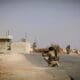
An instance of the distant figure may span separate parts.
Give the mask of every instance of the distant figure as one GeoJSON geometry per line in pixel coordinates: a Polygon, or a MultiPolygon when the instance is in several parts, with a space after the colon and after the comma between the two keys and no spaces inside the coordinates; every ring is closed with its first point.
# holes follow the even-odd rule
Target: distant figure
{"type": "Polygon", "coordinates": [[[34,53],[37,47],[37,43],[35,41],[32,46],[34,53]]]}
{"type": "Polygon", "coordinates": [[[70,46],[69,44],[66,48],[67,54],[71,53],[70,52],[70,46]]]}

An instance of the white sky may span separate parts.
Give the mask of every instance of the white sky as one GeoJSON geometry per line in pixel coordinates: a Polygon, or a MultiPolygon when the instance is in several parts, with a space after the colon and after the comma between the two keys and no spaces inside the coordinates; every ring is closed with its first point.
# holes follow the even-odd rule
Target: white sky
{"type": "Polygon", "coordinates": [[[50,45],[51,43],[55,43],[59,44],[63,47],[65,47],[68,45],[66,44],[71,44],[71,47],[74,48],[79,48],[80,50],[80,36],[79,38],[80,32],[80,2],[77,0],[64,1],[64,0],[59,1],[59,0],[56,1],[52,0],[0,0],[0,34],[5,34],[6,31],[10,30],[11,34],[14,36],[15,40],[19,40],[20,38],[24,37],[24,36],[26,32],[28,37],[32,42],[36,37],[39,46],[42,47],[50,45]]]}

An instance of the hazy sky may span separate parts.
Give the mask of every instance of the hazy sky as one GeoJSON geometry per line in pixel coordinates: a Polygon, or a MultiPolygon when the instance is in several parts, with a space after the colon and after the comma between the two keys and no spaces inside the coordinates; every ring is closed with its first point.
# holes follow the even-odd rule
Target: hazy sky
{"type": "Polygon", "coordinates": [[[5,34],[6,31],[10,30],[10,32],[13,36],[15,40],[18,40],[24,37],[24,36],[26,32],[28,37],[32,42],[35,38],[37,41],[39,46],[42,47],[50,45],[52,43],[56,43],[61,45],[61,47],[66,47],[67,44],[71,44],[71,47],[74,48],[78,48],[80,49],[80,17],[80,2],[77,0],[45,0],[0,0],[0,35],[5,34]]]}

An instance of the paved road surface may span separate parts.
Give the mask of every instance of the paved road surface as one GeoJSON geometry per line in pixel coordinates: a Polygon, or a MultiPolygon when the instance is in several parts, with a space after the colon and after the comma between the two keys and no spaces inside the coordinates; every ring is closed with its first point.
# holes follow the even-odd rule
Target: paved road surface
{"type": "Polygon", "coordinates": [[[64,55],[60,56],[61,67],[60,65],[59,69],[65,70],[68,74],[74,78],[74,80],[80,80],[80,55],[64,55]]]}
{"type": "MultiPolygon", "coordinates": [[[[64,70],[68,75],[71,76],[74,80],[80,80],[80,55],[78,55],[76,54],[76,55],[60,55],[60,66],[58,68],[53,68],[60,71],[60,70],[64,70]]],[[[32,54],[32,55],[26,55],[26,58],[29,59],[29,61],[31,61],[32,64],[35,64],[37,66],[45,67],[46,66],[47,67],[47,65],[44,60],[43,60],[41,55],[36,55],[36,56],[32,54]],[[32,57],[34,57],[32,58],[32,57]],[[37,56],[37,57],[36,56],[37,56]],[[36,60],[37,60],[37,61],[36,60]]]]}

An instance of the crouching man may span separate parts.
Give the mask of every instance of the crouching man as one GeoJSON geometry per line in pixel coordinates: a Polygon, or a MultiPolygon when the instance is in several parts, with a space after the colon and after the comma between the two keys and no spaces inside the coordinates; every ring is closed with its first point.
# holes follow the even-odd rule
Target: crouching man
{"type": "Polygon", "coordinates": [[[58,48],[53,46],[52,46],[48,48],[48,51],[43,54],[42,55],[47,62],[48,64],[48,66],[52,67],[59,66],[59,61],[58,52],[58,48]]]}
{"type": "Polygon", "coordinates": [[[59,66],[59,61],[58,52],[56,48],[54,47],[49,47],[48,58],[48,65],[51,67],[59,66]]]}

